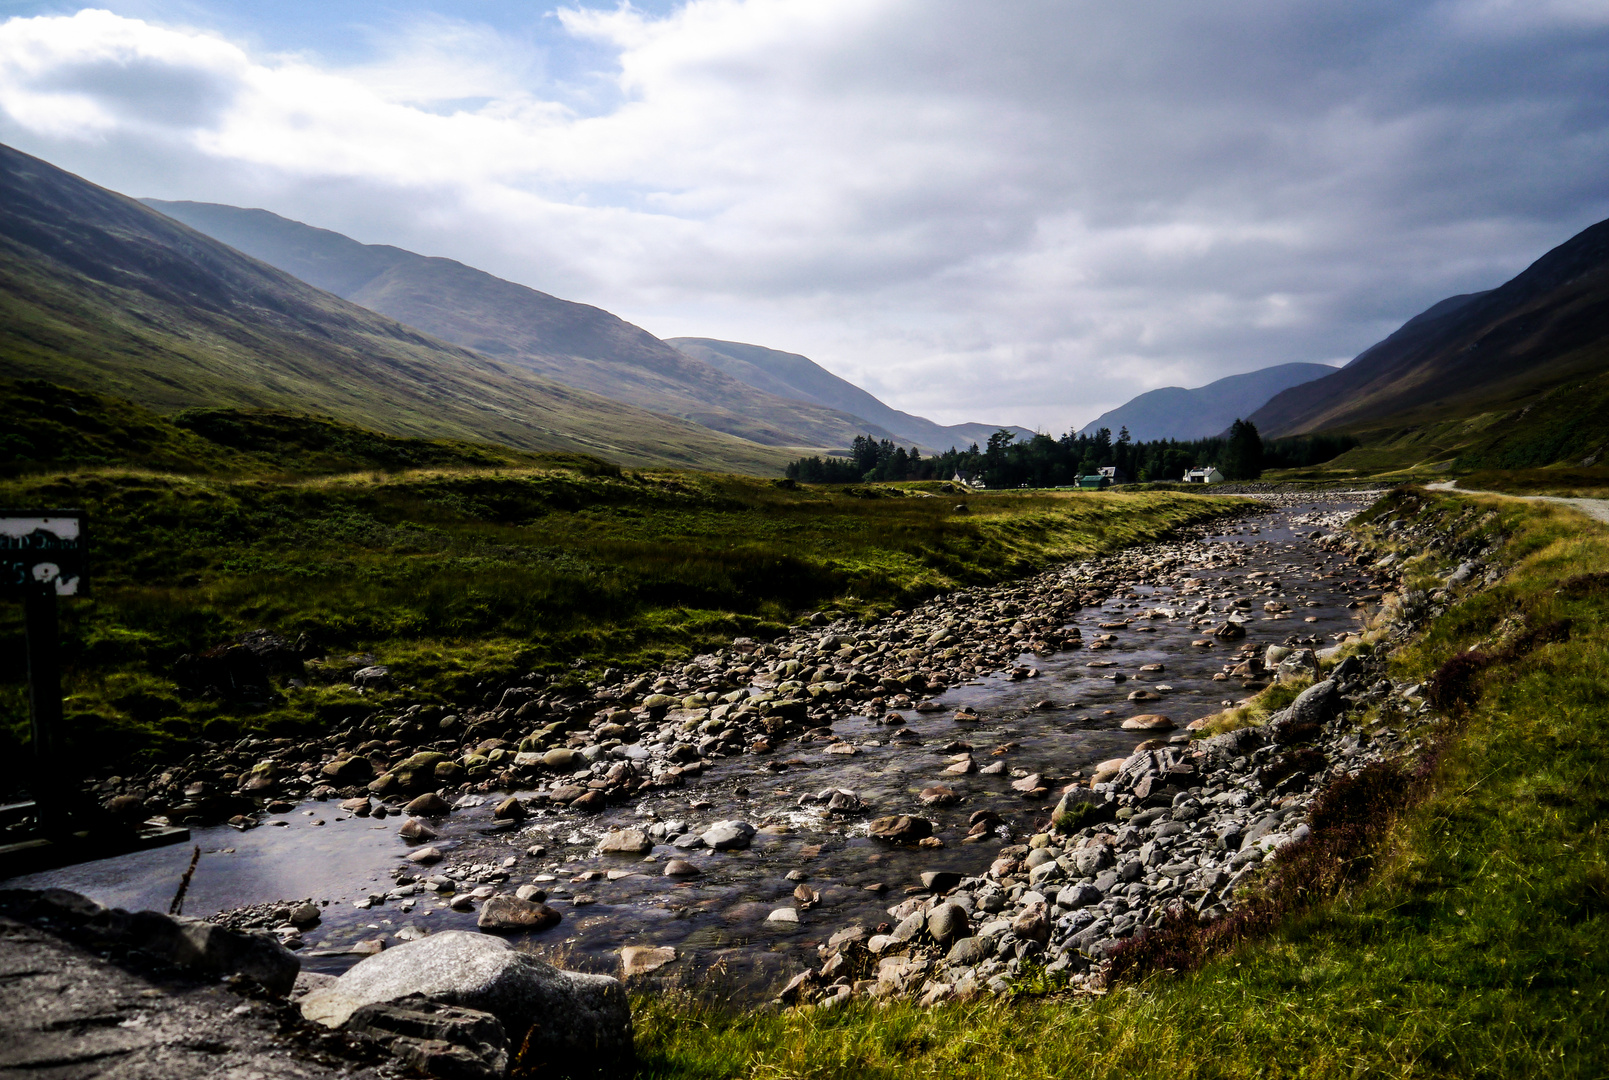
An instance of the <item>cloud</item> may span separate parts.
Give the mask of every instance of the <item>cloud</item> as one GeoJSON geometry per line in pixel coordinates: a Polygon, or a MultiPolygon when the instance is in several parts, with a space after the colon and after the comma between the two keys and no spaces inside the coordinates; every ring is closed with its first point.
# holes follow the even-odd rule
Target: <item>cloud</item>
{"type": "Polygon", "coordinates": [[[977,419],[1065,430],[1141,391],[1288,361],[1348,358],[1442,295],[1491,286],[1609,210],[1609,109],[1598,84],[1609,55],[1609,22],[1586,0],[1358,3],[1321,9],[1262,0],[1134,5],[1050,1],[988,6],[956,0],[696,0],[658,15],[631,8],[560,8],[558,37],[540,45],[512,30],[430,15],[393,28],[364,63],[320,63],[316,44],[292,56],[248,48],[213,31],[92,11],[0,23],[0,137],[109,185],[144,195],[249,203],[363,238],[450,256],[559,295],[604,305],[658,333],[729,337],[806,353],[900,406],[945,420],[977,419]],[[555,79],[549,51],[567,43],[596,61],[581,81],[555,79]]]}

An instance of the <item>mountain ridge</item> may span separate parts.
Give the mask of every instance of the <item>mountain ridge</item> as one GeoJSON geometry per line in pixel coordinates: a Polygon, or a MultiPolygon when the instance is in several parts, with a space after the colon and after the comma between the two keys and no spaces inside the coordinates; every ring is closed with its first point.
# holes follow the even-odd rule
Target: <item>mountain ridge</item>
{"type": "Polygon", "coordinates": [[[450,259],[422,255],[389,245],[370,245],[265,211],[217,204],[146,199],[145,204],[338,296],[458,345],[516,364],[548,379],[643,408],[674,415],[714,430],[766,445],[792,448],[843,449],[862,433],[889,439],[895,435],[870,420],[811,402],[769,394],[663,342],[646,331],[601,308],[552,296],[450,259]]]}
{"type": "Polygon", "coordinates": [[[811,401],[860,416],[882,427],[930,452],[983,444],[1003,426],[1022,437],[1031,438],[1034,432],[1021,427],[972,423],[945,425],[892,408],[865,390],[831,373],[806,356],[746,343],[699,337],[678,337],[664,339],[667,344],[704,361],[757,388],[782,396],[811,401]]]}
{"type": "Polygon", "coordinates": [[[1236,420],[1246,418],[1281,390],[1334,373],[1329,365],[1296,362],[1278,365],[1226,377],[1197,388],[1164,387],[1142,393],[1079,429],[1079,434],[1090,435],[1104,427],[1115,433],[1126,426],[1132,438],[1138,442],[1172,439],[1187,441],[1218,436],[1236,420]]]}
{"type": "Polygon", "coordinates": [[[593,453],[622,463],[716,467],[751,472],[778,471],[789,455],[547,380],[433,337],[318,289],[143,205],[7,146],[0,145],[0,375],[76,386],[125,398],[162,411],[208,406],[321,412],[394,435],[496,442],[523,449],[593,453]]]}
{"type": "Polygon", "coordinates": [[[1514,278],[1493,289],[1451,297],[1432,305],[1330,376],[1278,393],[1249,418],[1267,435],[1301,434],[1322,430],[1358,432],[1446,420],[1506,408],[1568,382],[1599,373],[1609,361],[1609,220],[1588,227],[1540,257],[1514,278]]]}

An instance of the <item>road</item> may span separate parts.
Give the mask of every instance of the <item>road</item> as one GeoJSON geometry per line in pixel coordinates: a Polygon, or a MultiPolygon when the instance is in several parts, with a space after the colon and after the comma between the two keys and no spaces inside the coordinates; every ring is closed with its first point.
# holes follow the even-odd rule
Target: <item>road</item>
{"type": "Polygon", "coordinates": [[[1569,506],[1579,510],[1595,520],[1609,525],[1609,499],[1598,499],[1545,496],[1517,496],[1505,493],[1458,488],[1456,480],[1449,480],[1426,485],[1427,490],[1453,491],[1466,494],[1492,495],[1510,498],[1522,498],[1534,501],[1552,502],[1569,506]]]}

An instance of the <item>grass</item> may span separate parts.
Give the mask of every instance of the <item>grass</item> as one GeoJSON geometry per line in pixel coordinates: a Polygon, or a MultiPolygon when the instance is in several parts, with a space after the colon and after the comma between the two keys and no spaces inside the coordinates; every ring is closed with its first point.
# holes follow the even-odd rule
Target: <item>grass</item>
{"type": "Polygon", "coordinates": [[[1609,450],[1609,376],[1598,363],[1596,372],[1574,377],[1545,391],[1486,405],[1450,417],[1431,413],[1374,430],[1352,429],[1364,444],[1316,467],[1268,474],[1267,479],[1302,480],[1382,478],[1405,482],[1446,479],[1453,476],[1492,471],[1536,471],[1548,466],[1591,468],[1580,464],[1586,461],[1603,462],[1609,450]]]}
{"type": "Polygon", "coordinates": [[[1160,974],[1097,997],[1022,997],[924,1009],[908,1004],[854,1004],[840,1012],[735,1015],[714,1002],[674,997],[636,1000],[641,1077],[891,1078],[1152,1077],[1601,1077],[1609,1073],[1609,802],[1603,780],[1609,761],[1609,532],[1565,510],[1410,491],[1388,497],[1373,514],[1429,514],[1452,531],[1503,534],[1506,580],[1450,610],[1393,660],[1393,677],[1426,681],[1471,647],[1502,655],[1478,670],[1456,719],[1445,726],[1419,800],[1387,821],[1369,878],[1288,916],[1271,936],[1238,946],[1186,974],[1160,974]],[[1562,624],[1569,628],[1565,638],[1533,631],[1562,624]],[[1473,501],[1481,512],[1458,516],[1473,501]]]}
{"type": "Polygon", "coordinates": [[[1470,490],[1487,490],[1519,495],[1549,495],[1570,497],[1609,498],[1609,465],[1512,470],[1479,470],[1460,478],[1459,485],[1470,490]]]}
{"type": "MultiPolygon", "coordinates": [[[[768,634],[818,608],[869,616],[956,586],[994,581],[1161,536],[1180,526],[1243,506],[1242,501],[1171,495],[1005,494],[942,499],[871,487],[813,489],[742,476],[660,470],[631,471],[581,456],[526,455],[521,467],[381,470],[319,475],[287,471],[315,454],[297,446],[264,446],[249,414],[230,414],[217,473],[178,473],[113,466],[17,475],[0,481],[0,506],[83,506],[91,519],[91,596],[62,604],[68,714],[82,754],[104,757],[180,749],[197,734],[223,739],[246,729],[286,734],[316,729],[331,716],[384,704],[385,696],[359,698],[340,676],[370,654],[389,666],[409,701],[474,702],[524,671],[574,679],[612,664],[629,668],[710,649],[738,634],[768,634]],[[257,628],[315,642],[332,661],[307,689],[285,690],[274,703],[249,707],[189,698],[172,678],[176,660],[257,628]]],[[[0,613],[0,699],[6,740],[20,740],[26,728],[21,612],[12,606],[0,613]]],[[[471,453],[462,444],[382,442],[374,453],[471,453]]],[[[348,459],[364,437],[345,432],[348,459]]]]}
{"type": "Polygon", "coordinates": [[[320,290],[233,251],[129,199],[92,186],[8,149],[0,149],[0,378],[43,380],[122,397],[167,414],[194,407],[315,411],[398,436],[490,441],[534,451],[592,453],[629,465],[707,468],[776,475],[800,448],[765,446],[553,381],[520,366],[449,344],[320,290]]]}

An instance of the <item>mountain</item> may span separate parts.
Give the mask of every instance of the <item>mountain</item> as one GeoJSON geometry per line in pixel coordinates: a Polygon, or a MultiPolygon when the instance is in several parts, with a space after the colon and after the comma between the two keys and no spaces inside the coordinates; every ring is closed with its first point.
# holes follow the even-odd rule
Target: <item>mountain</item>
{"type": "Polygon", "coordinates": [[[1366,431],[1402,428],[1490,414],[1494,418],[1576,381],[1591,385],[1609,366],[1609,220],[1592,226],[1550,251],[1510,281],[1489,291],[1450,297],[1423,312],[1333,374],[1280,393],[1250,417],[1265,436],[1326,430],[1366,431]]]}
{"type": "Polygon", "coordinates": [[[848,447],[858,434],[893,437],[871,418],[764,391],[673,347],[603,309],[557,298],[445,258],[426,257],[396,247],[364,244],[336,232],[316,228],[264,211],[215,204],[145,200],[147,205],[237,249],[352,302],[463,347],[470,348],[561,383],[644,408],[681,417],[712,429],[771,446],[831,449],[848,447]]]}
{"type": "MultiPolygon", "coordinates": [[[[928,450],[964,449],[974,443],[984,444],[1001,426],[975,423],[947,426],[891,408],[868,392],[832,374],[805,356],[748,344],[704,338],[682,337],[665,339],[666,343],[756,388],[778,396],[810,402],[862,417],[893,433],[897,441],[913,442],[928,450]]],[[[1025,428],[1011,427],[1020,438],[1031,438],[1034,433],[1025,428]]]]}
{"type": "Polygon", "coordinates": [[[1236,420],[1246,418],[1276,394],[1288,388],[1335,373],[1329,365],[1306,363],[1288,363],[1234,376],[1230,376],[1195,389],[1168,387],[1149,391],[1104,414],[1084,427],[1080,434],[1092,434],[1104,427],[1115,433],[1126,427],[1135,441],[1149,441],[1165,439],[1191,440],[1218,436],[1236,420]]]}
{"type": "Polygon", "coordinates": [[[10,148],[0,145],[0,378],[37,379],[113,395],[168,413],[196,405],[322,413],[391,435],[495,442],[526,449],[594,453],[626,464],[672,464],[762,473],[779,470],[789,455],[538,377],[526,370],[444,342],[315,288],[144,206],[10,148]]]}

